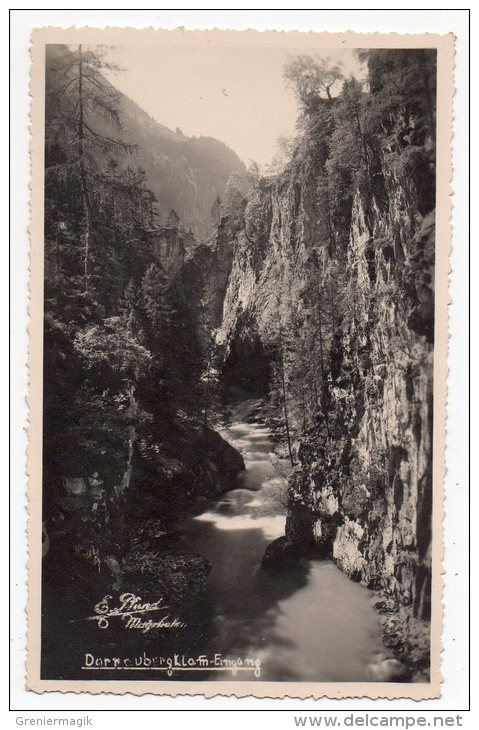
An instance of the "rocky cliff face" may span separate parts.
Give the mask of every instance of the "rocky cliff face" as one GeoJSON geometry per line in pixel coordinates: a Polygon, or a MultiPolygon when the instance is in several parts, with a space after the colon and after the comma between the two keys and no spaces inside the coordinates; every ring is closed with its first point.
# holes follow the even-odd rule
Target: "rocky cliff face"
{"type": "Polygon", "coordinates": [[[193,235],[176,226],[159,226],[150,232],[150,237],[154,256],[166,274],[169,280],[173,279],[182,271],[188,251],[195,245],[193,235]]]}
{"type": "Polygon", "coordinates": [[[335,333],[330,366],[329,435],[307,434],[299,450],[300,464],[291,482],[287,538],[293,543],[305,539],[305,531],[323,554],[331,557],[346,574],[370,587],[383,590],[390,600],[386,607],[398,617],[385,619],[386,641],[399,648],[404,659],[415,655],[416,664],[427,666],[429,648],[427,622],[430,618],[431,554],[433,371],[432,354],[433,311],[432,266],[434,246],[434,216],[404,216],[401,198],[408,192],[393,188],[394,180],[388,181],[392,193],[388,207],[382,213],[376,207],[368,223],[360,196],[354,199],[345,271],[353,288],[355,314],[352,322],[335,333]]]}
{"type": "Polygon", "coordinates": [[[223,304],[230,275],[233,258],[234,237],[227,220],[223,219],[219,224],[213,236],[193,249],[187,259],[182,273],[185,285],[191,292],[197,307],[200,324],[200,329],[203,333],[215,331],[221,325],[223,314],[223,304]]]}
{"type": "Polygon", "coordinates": [[[306,294],[314,267],[323,279],[334,282],[327,324],[324,328],[325,372],[318,384],[320,405],[315,420],[298,432],[297,465],[290,481],[286,537],[268,551],[266,565],[312,548],[335,561],[351,578],[383,592],[387,642],[406,658],[415,652],[416,665],[426,667],[428,659],[427,621],[430,617],[431,551],[433,368],[434,277],[434,213],[419,206],[416,186],[390,169],[384,157],[378,161],[380,180],[375,191],[355,191],[347,204],[342,226],[336,229],[336,244],[324,243],[321,234],[324,216],[317,194],[320,166],[306,173],[304,167],[293,166],[281,176],[258,184],[246,203],[244,228],[227,245],[232,254],[217,337],[224,350],[225,370],[244,371],[251,353],[257,353],[249,367],[267,372],[266,348],[271,325],[286,290],[293,291],[298,300],[297,332],[311,327],[312,313],[306,294]]]}

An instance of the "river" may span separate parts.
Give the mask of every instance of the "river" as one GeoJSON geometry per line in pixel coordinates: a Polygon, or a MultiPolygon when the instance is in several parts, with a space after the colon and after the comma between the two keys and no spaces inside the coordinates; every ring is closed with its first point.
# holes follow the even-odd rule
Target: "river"
{"type": "MultiPolygon", "coordinates": [[[[244,456],[246,469],[239,477],[238,488],[227,493],[200,516],[186,518],[181,524],[182,540],[189,550],[207,557],[212,566],[208,579],[206,603],[202,605],[213,616],[207,650],[212,654],[219,653],[226,657],[261,659],[261,681],[371,681],[391,655],[382,642],[379,618],[373,607],[371,591],[353,582],[330,561],[315,559],[303,561],[295,570],[273,575],[261,569],[261,560],[267,544],[284,534],[285,520],[284,494],[285,480],[274,466],[273,443],[267,426],[244,421],[256,403],[251,399],[236,407],[231,423],[223,434],[244,456]]],[[[225,679],[218,674],[211,679],[225,679]]]]}

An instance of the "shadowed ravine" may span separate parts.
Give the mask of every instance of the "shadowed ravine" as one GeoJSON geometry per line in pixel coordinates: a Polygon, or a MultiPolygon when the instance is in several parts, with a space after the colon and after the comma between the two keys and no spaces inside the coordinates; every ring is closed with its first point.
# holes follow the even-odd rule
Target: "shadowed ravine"
{"type": "MultiPolygon", "coordinates": [[[[240,476],[240,487],[227,493],[203,514],[185,519],[179,526],[179,547],[206,556],[212,565],[203,606],[212,616],[212,633],[208,640],[208,653],[232,657],[261,659],[261,680],[332,681],[370,680],[375,678],[375,665],[391,655],[382,643],[379,619],[373,608],[370,591],[353,582],[330,561],[305,560],[292,571],[270,574],[260,567],[266,545],[284,533],[285,516],[279,495],[285,485],[272,464],[272,443],[269,430],[262,425],[243,421],[256,402],[247,401],[236,408],[232,422],[225,434],[231,444],[243,453],[246,469],[240,476]]],[[[216,674],[212,679],[226,679],[216,674]]]]}

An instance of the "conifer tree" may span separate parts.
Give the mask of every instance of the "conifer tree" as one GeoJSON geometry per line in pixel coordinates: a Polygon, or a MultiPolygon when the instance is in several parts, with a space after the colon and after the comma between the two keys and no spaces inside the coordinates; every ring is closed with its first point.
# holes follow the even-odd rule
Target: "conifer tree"
{"type": "Polygon", "coordinates": [[[46,134],[47,158],[46,177],[67,173],[70,186],[74,187],[77,182],[82,208],[83,249],[82,260],[84,291],[88,293],[90,282],[94,224],[96,210],[95,199],[101,195],[98,189],[105,180],[98,163],[121,154],[134,152],[134,147],[126,143],[109,131],[119,130],[121,125],[117,90],[103,77],[102,72],[118,70],[113,64],[106,62],[98,52],[79,44],[76,48],[59,57],[52,73],[57,78],[48,86],[47,105],[57,111],[47,117],[46,134]],[[60,147],[62,160],[49,165],[48,148],[60,147]],[[99,130],[94,120],[100,118],[105,121],[106,129],[99,130]]]}
{"type": "Polygon", "coordinates": [[[178,215],[174,209],[171,209],[167,217],[166,222],[166,226],[172,228],[178,228],[180,224],[180,219],[178,215]]]}
{"type": "Polygon", "coordinates": [[[211,211],[211,222],[214,228],[218,226],[221,220],[222,202],[219,194],[215,199],[212,206],[211,211]]]}
{"type": "Polygon", "coordinates": [[[228,218],[233,233],[237,232],[243,228],[244,224],[245,198],[241,189],[241,182],[237,173],[232,173],[227,183],[225,195],[224,208],[225,213],[228,218]]]}

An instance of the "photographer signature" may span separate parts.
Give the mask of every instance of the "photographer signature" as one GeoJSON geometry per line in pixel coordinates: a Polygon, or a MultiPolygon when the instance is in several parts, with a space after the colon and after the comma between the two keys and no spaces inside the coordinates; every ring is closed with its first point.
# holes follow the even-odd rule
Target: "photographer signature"
{"type": "Polygon", "coordinates": [[[176,617],[171,617],[167,614],[156,620],[149,618],[145,619],[145,615],[160,611],[166,612],[170,606],[165,605],[162,597],[154,602],[145,602],[138,596],[133,593],[126,592],[119,596],[118,602],[115,606],[113,596],[109,594],[105,596],[94,607],[94,615],[87,617],[87,620],[96,621],[99,629],[107,629],[111,619],[118,617],[125,624],[125,628],[139,630],[144,633],[156,628],[162,629],[183,628],[187,625],[176,617]]]}

